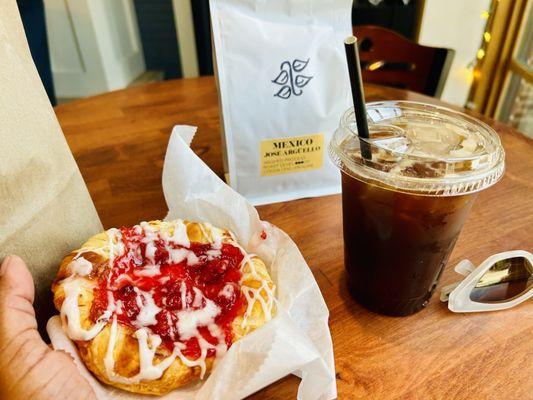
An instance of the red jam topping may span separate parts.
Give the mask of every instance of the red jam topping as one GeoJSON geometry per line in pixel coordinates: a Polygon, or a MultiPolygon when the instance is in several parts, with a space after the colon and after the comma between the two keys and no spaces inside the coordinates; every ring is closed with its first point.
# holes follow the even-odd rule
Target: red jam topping
{"type": "Polygon", "coordinates": [[[111,269],[107,269],[100,275],[98,285],[94,290],[94,300],[90,315],[95,322],[108,308],[111,293],[116,306],[113,312],[119,322],[136,330],[143,326],[161,337],[163,343],[171,352],[178,341],[183,355],[190,359],[198,359],[201,355],[200,337],[212,345],[207,351],[207,357],[216,355],[215,347],[223,342],[229,347],[232,342],[232,334],[231,323],[243,309],[244,303],[240,290],[241,271],[240,266],[244,256],[239,248],[230,244],[222,243],[216,248],[214,244],[206,244],[191,242],[187,247],[162,238],[160,232],[155,230],[148,235],[140,226],[130,228],[121,228],[117,236],[124,246],[119,255],[114,258],[111,269]],[[148,319],[144,314],[143,308],[148,308],[148,319]],[[191,319],[186,316],[190,311],[194,315],[191,319]],[[205,316],[208,307],[212,314],[205,316]],[[200,310],[199,317],[193,313],[200,310]],[[191,325],[195,334],[191,335],[191,325]],[[180,325],[180,315],[183,320],[180,325]]]}

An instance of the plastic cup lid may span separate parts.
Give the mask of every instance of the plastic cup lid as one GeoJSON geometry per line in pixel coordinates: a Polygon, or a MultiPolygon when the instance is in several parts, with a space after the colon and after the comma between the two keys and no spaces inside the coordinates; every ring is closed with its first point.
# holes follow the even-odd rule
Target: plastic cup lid
{"type": "Polygon", "coordinates": [[[361,180],[400,191],[413,192],[418,194],[446,196],[472,193],[486,188],[497,182],[503,174],[505,154],[497,133],[487,125],[465,114],[441,107],[422,103],[399,101],[367,103],[367,113],[370,135],[370,139],[361,139],[357,135],[357,130],[353,109],[349,109],[341,119],[340,126],[334,134],[329,146],[330,158],[343,172],[361,180]],[[362,140],[367,143],[372,152],[372,160],[362,158],[360,148],[362,140]]]}

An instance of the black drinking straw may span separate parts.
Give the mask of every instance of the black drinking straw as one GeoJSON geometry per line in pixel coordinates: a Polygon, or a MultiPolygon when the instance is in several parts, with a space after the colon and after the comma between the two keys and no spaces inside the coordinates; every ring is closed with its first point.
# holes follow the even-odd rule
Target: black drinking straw
{"type": "MultiPolygon", "coordinates": [[[[360,138],[369,139],[369,130],[367,120],[367,116],[361,72],[359,55],[357,45],[357,38],[354,36],[349,36],[344,42],[351,86],[352,98],[354,106],[358,135],[360,138]]],[[[363,158],[370,160],[372,156],[369,144],[365,140],[360,140],[361,152],[363,158]]]]}

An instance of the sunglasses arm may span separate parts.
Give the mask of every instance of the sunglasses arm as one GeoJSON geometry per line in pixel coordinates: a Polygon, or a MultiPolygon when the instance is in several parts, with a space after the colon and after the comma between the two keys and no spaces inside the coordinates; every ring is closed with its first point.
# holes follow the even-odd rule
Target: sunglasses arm
{"type": "MultiPolygon", "coordinates": [[[[477,267],[473,263],[466,259],[461,261],[455,266],[454,270],[458,273],[466,277],[477,267]]],[[[462,282],[460,281],[455,283],[445,286],[441,289],[440,302],[447,302],[449,298],[450,293],[462,282]]]]}

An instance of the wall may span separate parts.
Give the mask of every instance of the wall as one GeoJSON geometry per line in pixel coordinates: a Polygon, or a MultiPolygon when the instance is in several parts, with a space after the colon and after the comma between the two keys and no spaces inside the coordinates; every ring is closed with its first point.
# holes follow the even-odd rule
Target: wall
{"type": "Polygon", "coordinates": [[[177,36],[182,72],[184,78],[199,76],[199,70],[197,54],[196,42],[193,17],[192,5],[190,0],[172,0],[177,36]]]}
{"type": "Polygon", "coordinates": [[[123,88],[145,71],[144,61],[133,1],[129,0],[104,0],[98,1],[90,0],[97,41],[102,57],[107,81],[108,91],[123,88]]]}
{"type": "Polygon", "coordinates": [[[450,70],[449,75],[442,94],[441,99],[460,106],[464,106],[466,102],[472,77],[472,70],[467,66],[474,61],[481,42],[486,20],[482,18],[482,12],[490,9],[491,0],[425,0],[423,15],[419,38],[419,42],[425,45],[452,48],[456,51],[454,60],[450,70]]]}
{"type": "Polygon", "coordinates": [[[68,98],[83,97],[125,87],[145,70],[132,0],[45,0],[45,10],[54,84],[57,97],[68,98]]]}

